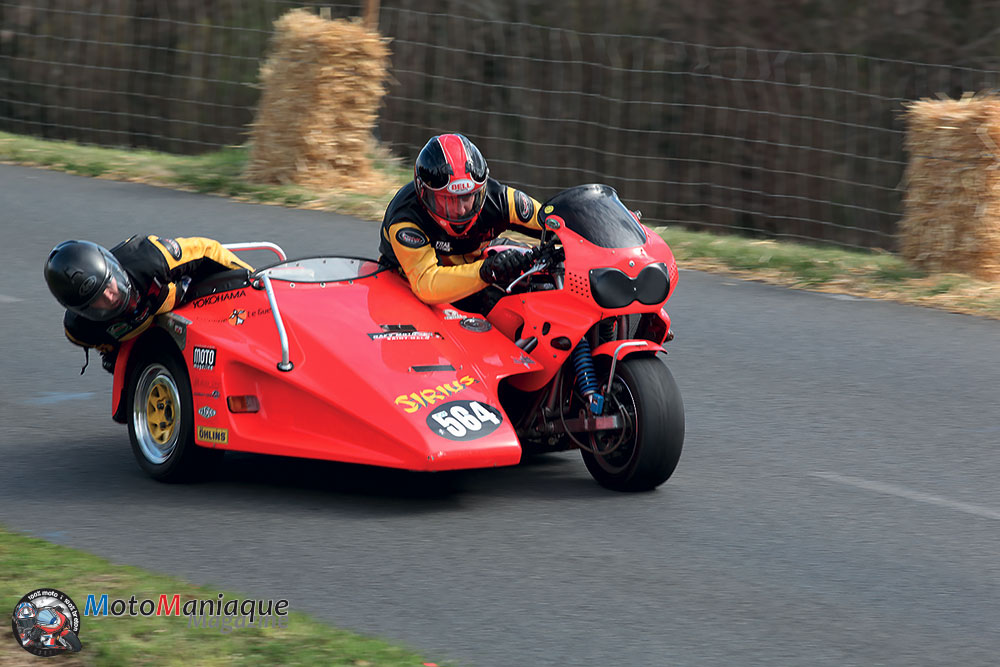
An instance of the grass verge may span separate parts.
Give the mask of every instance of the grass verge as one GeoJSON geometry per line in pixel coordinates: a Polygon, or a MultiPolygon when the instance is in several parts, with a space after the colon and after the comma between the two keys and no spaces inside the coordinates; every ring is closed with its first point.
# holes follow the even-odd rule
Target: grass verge
{"type": "MultiPolygon", "coordinates": [[[[0,632],[0,665],[36,665],[40,659],[19,647],[10,630],[10,614],[21,597],[36,588],[55,588],[67,594],[80,607],[82,652],[58,657],[60,665],[331,665],[355,667],[417,667],[432,664],[407,649],[324,625],[305,615],[291,611],[286,628],[238,628],[225,635],[217,628],[189,628],[185,616],[155,617],[98,617],[82,615],[88,594],[108,594],[108,599],[158,599],[160,594],[179,594],[182,602],[187,599],[216,600],[220,591],[191,585],[176,579],[113,563],[80,551],[12,533],[0,528],[0,616],[5,620],[0,632]]],[[[225,600],[243,597],[227,593],[225,600]]]]}
{"type": "MultiPolygon", "coordinates": [[[[802,289],[884,299],[1000,319],[1000,283],[982,282],[960,274],[927,274],[910,267],[896,255],[743,238],[688,231],[678,228],[657,228],[671,246],[682,268],[698,269],[802,289]]],[[[93,177],[132,181],[231,197],[243,201],[331,211],[379,221],[394,190],[383,192],[321,192],[301,187],[251,184],[242,177],[249,151],[241,146],[196,156],[181,156],[138,150],[114,149],[0,133],[0,161],[45,167],[93,177]]],[[[404,184],[411,176],[410,169],[381,149],[371,156],[386,182],[404,184]]]]}

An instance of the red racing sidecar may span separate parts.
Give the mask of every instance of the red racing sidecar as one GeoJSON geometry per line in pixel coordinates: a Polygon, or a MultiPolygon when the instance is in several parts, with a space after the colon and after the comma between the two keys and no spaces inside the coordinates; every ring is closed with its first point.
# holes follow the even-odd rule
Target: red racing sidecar
{"type": "Polygon", "coordinates": [[[114,372],[112,409],[115,420],[127,424],[136,461],[149,475],[165,481],[188,477],[228,450],[292,456],[423,471],[435,471],[515,465],[526,447],[544,450],[581,448],[588,468],[600,484],[619,490],[648,490],[667,480],[678,462],[684,437],[684,407],[674,379],[658,354],[672,335],[664,304],[676,285],[677,268],[668,246],[621,203],[611,187],[590,184],[562,192],[543,206],[544,236],[533,252],[536,267],[504,291],[487,315],[461,311],[451,305],[430,306],[416,299],[402,276],[373,260],[347,257],[314,257],[288,261],[274,244],[235,244],[237,250],[268,246],[282,259],[255,272],[233,271],[192,286],[186,305],[158,318],[153,328],[121,347],[114,372]]]}

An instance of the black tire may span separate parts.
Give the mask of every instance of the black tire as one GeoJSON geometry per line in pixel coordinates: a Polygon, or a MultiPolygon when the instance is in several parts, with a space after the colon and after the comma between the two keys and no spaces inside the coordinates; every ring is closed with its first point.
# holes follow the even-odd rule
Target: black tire
{"type": "Polygon", "coordinates": [[[202,478],[213,470],[225,452],[196,445],[194,441],[192,393],[188,374],[179,356],[171,352],[149,348],[141,354],[132,368],[127,387],[127,419],[132,450],[140,467],[153,478],[163,482],[179,482],[202,478]]]}
{"type": "Polygon", "coordinates": [[[585,441],[591,447],[609,452],[605,455],[582,451],[583,459],[590,473],[599,484],[612,490],[632,492],[652,490],[667,480],[675,470],[681,454],[685,434],[684,409],[680,392],[671,372],[661,360],[651,357],[629,357],[618,363],[611,395],[606,398],[604,414],[622,413],[626,422],[621,430],[601,433],[600,437],[591,436],[585,441]]]}
{"type": "Polygon", "coordinates": [[[79,652],[82,648],[82,644],[77,636],[74,632],[70,630],[61,638],[70,646],[69,650],[72,652],[79,652]]]}

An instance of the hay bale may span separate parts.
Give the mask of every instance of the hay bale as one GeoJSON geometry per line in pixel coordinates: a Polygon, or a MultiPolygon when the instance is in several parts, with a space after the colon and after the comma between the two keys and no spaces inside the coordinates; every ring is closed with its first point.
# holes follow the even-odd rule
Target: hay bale
{"type": "Polygon", "coordinates": [[[986,280],[1000,280],[1000,129],[1000,96],[966,94],[960,99],[923,100],[908,104],[906,110],[908,130],[905,144],[911,158],[905,176],[907,188],[904,200],[904,216],[900,224],[902,256],[928,271],[965,273],[986,280]]]}
{"type": "Polygon", "coordinates": [[[368,192],[383,192],[388,184],[374,169],[369,156],[375,147],[372,132],[381,100],[386,91],[389,59],[388,41],[355,21],[322,19],[303,9],[289,11],[276,21],[269,56],[260,71],[262,94],[256,119],[251,126],[251,153],[246,175],[249,180],[264,183],[290,184],[368,192]]]}

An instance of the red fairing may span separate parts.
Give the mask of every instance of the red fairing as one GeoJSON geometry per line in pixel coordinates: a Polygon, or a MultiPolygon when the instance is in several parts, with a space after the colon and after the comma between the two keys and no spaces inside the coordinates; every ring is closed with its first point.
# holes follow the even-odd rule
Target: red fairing
{"type": "Polygon", "coordinates": [[[293,371],[285,373],[275,367],[280,357],[280,338],[264,291],[248,288],[223,302],[201,306],[198,301],[176,312],[191,320],[184,355],[192,381],[196,444],[243,451],[332,460],[416,470],[441,470],[518,464],[521,450],[512,426],[497,397],[498,380],[525,371],[520,350],[496,328],[477,333],[463,328],[460,317],[446,318],[445,309],[428,306],[414,298],[405,280],[393,273],[384,272],[360,280],[324,284],[272,282],[288,338],[293,371]],[[260,403],[260,412],[232,414],[226,406],[226,396],[256,395],[260,403]],[[194,348],[213,350],[213,367],[195,363],[194,348]],[[225,442],[220,442],[219,429],[226,430],[225,442]]]}

